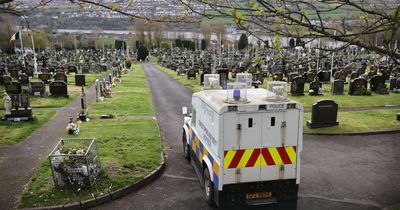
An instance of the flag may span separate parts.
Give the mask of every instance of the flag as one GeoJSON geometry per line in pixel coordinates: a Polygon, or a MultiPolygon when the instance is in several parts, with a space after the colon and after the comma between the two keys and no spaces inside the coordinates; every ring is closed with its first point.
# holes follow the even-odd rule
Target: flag
{"type": "Polygon", "coordinates": [[[10,41],[10,43],[13,41],[20,39],[20,32],[19,31],[17,32],[11,36],[10,41]]]}

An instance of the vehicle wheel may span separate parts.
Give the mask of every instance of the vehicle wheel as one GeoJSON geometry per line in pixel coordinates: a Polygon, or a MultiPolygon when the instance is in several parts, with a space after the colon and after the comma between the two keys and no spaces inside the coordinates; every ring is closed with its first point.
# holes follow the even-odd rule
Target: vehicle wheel
{"type": "Polygon", "coordinates": [[[187,133],[183,132],[182,141],[183,149],[183,153],[184,157],[188,160],[190,160],[190,152],[189,148],[190,150],[188,143],[187,145],[186,134],[187,133]]]}
{"type": "Polygon", "coordinates": [[[207,169],[206,167],[203,173],[203,175],[204,187],[203,185],[204,195],[208,205],[211,206],[215,206],[214,199],[214,194],[213,196],[214,191],[213,188],[213,184],[210,178],[208,167],[207,169]]]}

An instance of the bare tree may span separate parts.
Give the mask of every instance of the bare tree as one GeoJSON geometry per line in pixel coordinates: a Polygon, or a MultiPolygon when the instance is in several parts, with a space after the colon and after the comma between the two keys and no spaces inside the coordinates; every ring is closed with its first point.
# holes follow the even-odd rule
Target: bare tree
{"type": "Polygon", "coordinates": [[[162,40],[164,39],[164,34],[165,26],[161,23],[154,23],[153,34],[154,40],[157,47],[160,48],[162,40]]]}
{"type": "Polygon", "coordinates": [[[190,0],[179,0],[183,5],[191,11],[209,18],[220,17],[231,17],[239,28],[246,30],[254,36],[261,38],[256,34],[254,29],[258,29],[266,33],[288,37],[303,38],[309,41],[318,38],[328,38],[345,43],[342,47],[346,47],[350,45],[354,45],[383,54],[388,55],[400,61],[400,52],[388,47],[389,43],[399,40],[398,33],[400,25],[400,5],[398,1],[370,0],[327,0],[321,1],[299,0],[294,1],[290,0],[272,0],[268,1],[262,0],[226,1],[190,0]],[[334,27],[330,26],[328,19],[332,13],[344,12],[344,10],[350,11],[357,16],[358,20],[351,20],[349,16],[342,20],[341,27],[334,27]],[[364,37],[371,35],[375,36],[383,41],[383,47],[365,41],[364,37]],[[210,8],[216,12],[209,12],[206,10],[198,10],[198,8],[210,8]],[[357,21],[357,31],[352,27],[357,21]],[[204,7],[198,6],[194,7],[194,2],[196,5],[203,4],[204,7]]]}
{"type": "Polygon", "coordinates": [[[144,21],[142,20],[136,20],[133,29],[134,34],[136,35],[137,39],[142,45],[145,44],[146,32],[146,25],[144,21]]]}
{"type": "Polygon", "coordinates": [[[146,23],[145,28],[145,34],[147,35],[149,44],[151,45],[153,44],[152,37],[153,39],[153,35],[154,25],[151,23],[146,23]]]}
{"type": "Polygon", "coordinates": [[[220,45],[221,48],[224,44],[226,40],[227,27],[225,22],[222,20],[218,20],[215,25],[215,30],[218,42],[220,45]]]}
{"type": "Polygon", "coordinates": [[[206,47],[208,47],[210,43],[212,31],[211,29],[211,25],[207,22],[202,22],[201,25],[201,32],[203,35],[206,45],[206,47]]]}
{"type": "Polygon", "coordinates": [[[0,40],[0,48],[5,51],[10,51],[13,47],[11,43],[10,44],[9,39],[15,32],[14,30],[15,26],[15,21],[12,16],[8,14],[5,14],[0,16],[0,37],[2,37],[0,40]]]}

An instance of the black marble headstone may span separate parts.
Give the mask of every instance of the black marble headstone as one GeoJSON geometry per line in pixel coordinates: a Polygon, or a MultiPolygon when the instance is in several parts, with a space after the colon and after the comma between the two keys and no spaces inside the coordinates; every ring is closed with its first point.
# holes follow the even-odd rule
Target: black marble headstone
{"type": "Polygon", "coordinates": [[[86,84],[85,75],[83,74],[76,74],[75,77],[75,85],[78,86],[85,86],[86,84]]]}
{"type": "Polygon", "coordinates": [[[49,84],[50,93],[52,96],[59,97],[69,97],[68,94],[68,92],[67,83],[63,81],[54,81],[49,84]]]}
{"type": "Polygon", "coordinates": [[[51,78],[51,74],[49,73],[41,73],[43,74],[39,74],[38,77],[38,78],[44,82],[44,83],[48,83],[51,78]]]}
{"type": "Polygon", "coordinates": [[[65,81],[63,82],[68,83],[67,76],[66,77],[65,73],[56,73],[54,77],[54,80],[57,81],[65,81]]]}
{"type": "Polygon", "coordinates": [[[217,72],[218,75],[219,73],[220,77],[220,84],[223,89],[226,89],[228,80],[228,73],[229,75],[228,69],[218,69],[217,72]]]}
{"type": "Polygon", "coordinates": [[[298,76],[292,79],[291,87],[290,92],[292,96],[303,96],[304,94],[304,90],[305,78],[301,77],[302,76],[298,76]]]}
{"type": "Polygon", "coordinates": [[[36,81],[34,82],[30,82],[29,86],[30,94],[36,96],[44,96],[45,92],[45,87],[44,82],[40,81],[36,81]]]}
{"type": "Polygon", "coordinates": [[[338,106],[333,100],[320,100],[312,106],[311,120],[307,121],[307,126],[310,128],[317,128],[335,126],[339,124],[337,120],[338,106]]]}
{"type": "Polygon", "coordinates": [[[370,82],[370,90],[375,92],[377,91],[384,85],[385,81],[383,76],[381,75],[373,75],[375,76],[371,77],[370,82]]]}
{"type": "Polygon", "coordinates": [[[332,84],[331,90],[331,94],[334,95],[339,95],[343,94],[344,90],[344,83],[346,83],[342,80],[335,80],[332,84]]]}
{"type": "Polygon", "coordinates": [[[350,81],[349,90],[348,94],[351,95],[370,95],[370,94],[367,89],[368,81],[364,78],[357,78],[355,79],[350,81]]]}

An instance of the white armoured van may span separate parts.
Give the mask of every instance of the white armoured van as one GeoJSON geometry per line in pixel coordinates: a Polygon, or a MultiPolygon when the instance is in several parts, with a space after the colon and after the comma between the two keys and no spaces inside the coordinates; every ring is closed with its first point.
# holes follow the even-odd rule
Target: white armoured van
{"type": "Polygon", "coordinates": [[[300,153],[302,149],[303,129],[303,109],[301,104],[286,98],[286,85],[274,82],[270,85],[271,91],[263,89],[248,89],[247,84],[229,83],[227,91],[219,88],[211,88],[192,94],[192,114],[184,118],[183,135],[183,147],[186,158],[190,159],[202,184],[208,204],[227,205],[238,203],[251,205],[268,204],[276,204],[292,209],[296,209],[297,196],[300,173],[300,153]]]}

